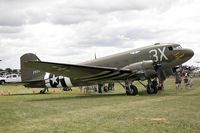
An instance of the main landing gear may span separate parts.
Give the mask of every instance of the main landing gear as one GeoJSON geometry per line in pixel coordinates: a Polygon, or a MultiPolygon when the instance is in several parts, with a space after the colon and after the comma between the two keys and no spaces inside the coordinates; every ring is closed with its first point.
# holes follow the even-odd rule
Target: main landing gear
{"type": "Polygon", "coordinates": [[[150,94],[157,94],[158,90],[158,83],[156,79],[155,78],[152,82],[149,78],[148,83],[146,89],[147,89],[147,93],[150,94]]]}
{"type": "Polygon", "coordinates": [[[132,85],[126,86],[126,94],[129,95],[134,95],[134,96],[138,94],[138,90],[136,86],[131,84],[132,85]]]}
{"type": "Polygon", "coordinates": [[[126,90],[126,94],[129,95],[133,95],[134,96],[138,94],[138,90],[136,86],[132,84],[133,83],[129,81],[125,81],[125,85],[119,82],[120,85],[126,90]]]}
{"type": "MultiPolygon", "coordinates": [[[[148,79],[148,84],[146,85],[139,81],[139,83],[140,83],[147,89],[147,93],[150,94],[157,94],[158,90],[158,83],[156,77],[154,80],[148,79]]],[[[127,96],[128,95],[132,95],[134,96],[138,94],[138,90],[136,86],[132,84],[133,83],[129,81],[125,81],[125,85],[119,82],[123,87],[126,91],[127,96]]]]}
{"type": "Polygon", "coordinates": [[[137,81],[146,88],[148,94],[157,94],[158,90],[158,83],[156,77],[153,81],[150,79],[148,79],[148,84],[147,85],[143,84],[141,81],[137,81]]]}

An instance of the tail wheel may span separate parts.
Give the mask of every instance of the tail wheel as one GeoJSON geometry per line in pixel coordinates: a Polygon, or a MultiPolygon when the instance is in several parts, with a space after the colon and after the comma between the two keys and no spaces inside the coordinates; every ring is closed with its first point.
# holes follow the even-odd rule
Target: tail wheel
{"type": "Polygon", "coordinates": [[[44,89],[40,91],[40,94],[46,94],[44,93],[48,92],[48,87],[45,87],[44,89]]]}
{"type": "Polygon", "coordinates": [[[129,95],[134,95],[134,96],[138,94],[138,90],[136,86],[132,85],[128,86],[130,87],[126,87],[126,94],[129,95]]]}
{"type": "Polygon", "coordinates": [[[45,94],[44,90],[40,90],[40,94],[45,94]]]}

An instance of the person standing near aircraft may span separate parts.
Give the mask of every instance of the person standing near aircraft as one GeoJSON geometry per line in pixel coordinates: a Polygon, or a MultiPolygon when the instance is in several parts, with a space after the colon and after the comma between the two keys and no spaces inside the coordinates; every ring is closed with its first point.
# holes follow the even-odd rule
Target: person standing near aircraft
{"type": "Polygon", "coordinates": [[[193,82],[192,77],[191,73],[188,79],[188,85],[191,89],[192,88],[193,82]]]}
{"type": "Polygon", "coordinates": [[[185,88],[187,88],[188,82],[188,74],[189,76],[188,72],[185,72],[184,77],[184,82],[185,88]]]}
{"type": "Polygon", "coordinates": [[[108,85],[108,91],[112,91],[114,87],[114,82],[109,82],[108,85]]]}
{"type": "Polygon", "coordinates": [[[181,86],[182,79],[181,74],[180,72],[175,72],[175,78],[176,90],[178,90],[181,86]]]}
{"type": "Polygon", "coordinates": [[[104,85],[104,84],[100,82],[99,84],[98,82],[98,93],[102,93],[102,89],[104,85]]]}

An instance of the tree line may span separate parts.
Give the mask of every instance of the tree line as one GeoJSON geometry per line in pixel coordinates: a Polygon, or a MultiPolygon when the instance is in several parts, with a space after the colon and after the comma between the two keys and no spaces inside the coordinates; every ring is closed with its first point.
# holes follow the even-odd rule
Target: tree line
{"type": "Polygon", "coordinates": [[[13,69],[9,68],[1,69],[0,67],[0,71],[1,73],[12,74],[12,73],[19,74],[20,72],[20,70],[18,69],[13,69]]]}

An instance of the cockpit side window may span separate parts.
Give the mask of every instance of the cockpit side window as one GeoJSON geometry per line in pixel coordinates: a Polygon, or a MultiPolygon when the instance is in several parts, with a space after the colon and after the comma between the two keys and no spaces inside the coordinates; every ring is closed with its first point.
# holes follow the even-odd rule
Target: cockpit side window
{"type": "Polygon", "coordinates": [[[172,48],[174,47],[170,46],[167,48],[171,51],[174,49],[172,48]]]}

